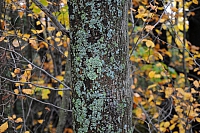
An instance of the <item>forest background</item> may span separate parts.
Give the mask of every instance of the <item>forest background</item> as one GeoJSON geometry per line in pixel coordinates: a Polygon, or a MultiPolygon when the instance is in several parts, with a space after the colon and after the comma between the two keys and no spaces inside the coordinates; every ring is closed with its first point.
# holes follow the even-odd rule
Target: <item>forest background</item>
{"type": "MultiPolygon", "coordinates": [[[[94,131],[98,129],[87,128],[94,126],[91,119],[83,119],[91,116],[82,116],[83,112],[76,112],[76,103],[84,104],[82,100],[78,101],[79,96],[78,91],[72,92],[75,88],[74,81],[71,76],[77,70],[72,66],[76,63],[73,52],[70,49],[74,43],[78,41],[78,37],[70,36],[71,32],[76,30],[72,26],[75,22],[78,26],[79,22],[73,21],[70,17],[70,6],[75,8],[74,4],[81,5],[81,1],[53,0],[4,0],[0,2],[0,132],[17,132],[32,133],[30,132],[58,133],[62,132],[69,133],[75,132],[94,131]],[[72,124],[72,112],[76,115],[72,124]]],[[[200,48],[200,1],[196,0],[135,0],[131,1],[127,1],[128,7],[126,19],[128,20],[128,30],[127,34],[129,38],[127,65],[129,81],[129,86],[132,96],[126,103],[131,103],[131,118],[124,120],[120,120],[119,109],[114,102],[109,101],[107,106],[112,112],[113,108],[115,113],[109,112],[105,115],[112,115],[112,124],[125,128],[119,131],[119,127],[111,127],[110,131],[129,132],[125,130],[126,120],[131,126],[126,130],[137,133],[156,132],[177,132],[182,133],[189,132],[193,133],[200,131],[200,118],[199,114],[200,110],[200,95],[199,91],[200,83],[200,48]]],[[[102,65],[98,56],[85,61],[88,68],[94,65],[95,72],[100,73],[102,65]]],[[[120,10],[124,11],[125,6],[120,5],[121,1],[113,1],[110,5],[120,10]]],[[[87,77],[90,78],[90,86],[97,77],[91,71],[86,69],[87,77]]],[[[105,93],[106,98],[115,97],[116,93],[114,90],[105,93]]],[[[122,73],[122,78],[118,77],[116,86],[121,86],[124,78],[122,73]]],[[[117,62],[124,57],[114,58],[107,56],[110,61],[117,62]]],[[[110,52],[117,53],[117,45],[113,52],[112,50],[115,44],[110,44],[110,52]]],[[[88,90],[81,89],[81,94],[85,96],[88,90]]],[[[105,127],[110,128],[106,125],[95,123],[101,128],[105,127]]],[[[91,103],[87,103],[88,107],[94,103],[95,97],[91,103]]],[[[89,14],[90,10],[83,10],[89,14]]],[[[111,22],[115,18],[110,16],[111,22]]],[[[99,2],[92,1],[94,5],[99,2]]],[[[94,95],[86,95],[91,98],[94,95]]],[[[97,104],[100,101],[96,98],[97,104]]],[[[80,75],[84,72],[79,72],[80,75]]]]}

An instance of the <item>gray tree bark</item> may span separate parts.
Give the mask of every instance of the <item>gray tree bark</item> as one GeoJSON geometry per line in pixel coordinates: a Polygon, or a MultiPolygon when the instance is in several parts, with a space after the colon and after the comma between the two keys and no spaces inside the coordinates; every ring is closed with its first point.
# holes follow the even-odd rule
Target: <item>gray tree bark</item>
{"type": "Polygon", "coordinates": [[[129,42],[128,35],[127,17],[128,9],[128,0],[108,0],[104,1],[92,0],[70,0],[70,28],[71,46],[72,68],[72,80],[73,98],[72,102],[74,119],[74,131],[78,133],[121,133],[132,133],[132,99],[131,90],[129,86],[129,75],[128,64],[129,60],[128,53],[128,46],[129,42]]]}

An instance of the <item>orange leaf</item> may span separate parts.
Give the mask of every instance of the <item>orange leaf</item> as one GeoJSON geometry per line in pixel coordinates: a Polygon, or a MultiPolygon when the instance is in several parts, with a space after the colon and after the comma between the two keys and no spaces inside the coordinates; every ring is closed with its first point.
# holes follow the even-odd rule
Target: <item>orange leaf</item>
{"type": "Polygon", "coordinates": [[[70,128],[65,128],[64,131],[64,133],[73,133],[73,130],[70,128]]]}
{"type": "Polygon", "coordinates": [[[140,103],[142,100],[142,99],[138,93],[134,93],[133,96],[133,102],[136,104],[140,103]]]}
{"type": "Polygon", "coordinates": [[[192,0],[192,1],[194,4],[198,4],[198,0],[192,0]]]}
{"type": "Polygon", "coordinates": [[[18,118],[14,121],[17,123],[23,122],[23,119],[19,117],[20,118],[18,118]]]}
{"type": "Polygon", "coordinates": [[[34,92],[32,89],[22,89],[22,92],[26,94],[32,95],[34,92]]]}
{"type": "Polygon", "coordinates": [[[150,25],[146,25],[145,28],[146,31],[149,32],[153,30],[154,26],[150,25]]]}
{"type": "Polygon", "coordinates": [[[198,118],[195,118],[197,122],[200,122],[200,118],[196,117],[198,118]]]}
{"type": "Polygon", "coordinates": [[[38,45],[35,39],[34,40],[33,38],[29,40],[29,42],[32,48],[36,49],[37,50],[38,49],[38,45]]]}
{"type": "Polygon", "coordinates": [[[39,47],[41,48],[45,47],[48,48],[48,44],[45,42],[43,41],[39,43],[39,47]]]}
{"type": "Polygon", "coordinates": [[[8,122],[3,123],[0,127],[0,131],[1,133],[5,132],[8,128],[8,122]]]}
{"type": "Polygon", "coordinates": [[[67,58],[68,56],[68,51],[65,51],[64,54],[67,58]]]}
{"type": "Polygon", "coordinates": [[[18,89],[14,89],[15,94],[19,94],[19,90],[18,89]]]}
{"type": "Polygon", "coordinates": [[[20,18],[22,18],[24,13],[23,11],[19,11],[18,14],[20,18]]]}
{"type": "Polygon", "coordinates": [[[196,79],[193,83],[196,88],[200,87],[199,86],[199,83],[196,79]]]}
{"type": "Polygon", "coordinates": [[[17,130],[21,128],[23,126],[21,125],[20,125],[16,127],[17,130]]]}
{"type": "Polygon", "coordinates": [[[12,77],[16,77],[15,73],[11,72],[12,77]]]}
{"type": "Polygon", "coordinates": [[[32,65],[30,64],[28,64],[28,69],[29,67],[32,71],[32,65]]]}
{"type": "Polygon", "coordinates": [[[44,120],[43,119],[39,119],[41,120],[38,120],[38,123],[42,124],[44,120]]]}
{"type": "Polygon", "coordinates": [[[20,72],[20,68],[16,68],[14,71],[15,74],[19,74],[20,72]]]}

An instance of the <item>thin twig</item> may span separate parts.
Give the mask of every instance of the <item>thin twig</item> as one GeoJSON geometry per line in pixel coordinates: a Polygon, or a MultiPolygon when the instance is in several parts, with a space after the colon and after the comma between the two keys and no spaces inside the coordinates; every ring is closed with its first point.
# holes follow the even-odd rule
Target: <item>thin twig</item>
{"type": "Polygon", "coordinates": [[[69,31],[67,30],[66,29],[63,25],[59,22],[58,21],[54,15],[44,6],[37,0],[32,0],[32,2],[42,10],[45,14],[46,15],[51,19],[51,20],[57,27],[62,33],[68,37],[69,37],[69,31]]]}
{"type": "Polygon", "coordinates": [[[55,105],[50,103],[44,102],[40,100],[37,99],[25,94],[17,94],[11,91],[4,89],[0,89],[2,91],[3,91],[13,94],[17,96],[27,97],[31,99],[46,105],[49,105],[58,109],[59,109],[63,110],[67,112],[72,112],[72,110],[68,110],[55,105]]]}

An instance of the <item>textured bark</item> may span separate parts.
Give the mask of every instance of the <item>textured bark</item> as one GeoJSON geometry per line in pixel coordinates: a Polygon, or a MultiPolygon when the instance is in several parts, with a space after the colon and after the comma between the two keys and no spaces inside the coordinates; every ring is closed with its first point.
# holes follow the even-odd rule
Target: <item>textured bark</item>
{"type": "Polygon", "coordinates": [[[81,133],[123,133],[132,132],[132,101],[131,91],[129,86],[128,55],[128,31],[127,24],[128,2],[125,0],[115,0],[113,1],[109,0],[105,1],[89,0],[70,0],[70,29],[71,45],[72,67],[72,78],[73,98],[72,102],[74,119],[74,132],[81,133]]]}

